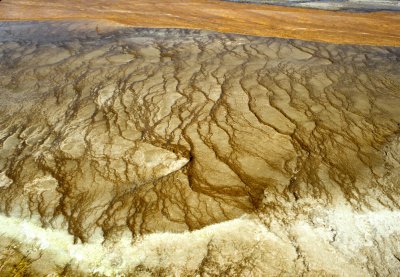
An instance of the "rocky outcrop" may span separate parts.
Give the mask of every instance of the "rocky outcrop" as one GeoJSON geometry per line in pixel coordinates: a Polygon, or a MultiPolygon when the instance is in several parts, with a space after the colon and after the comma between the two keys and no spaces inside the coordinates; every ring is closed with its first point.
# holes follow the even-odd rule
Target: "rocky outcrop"
{"type": "MultiPolygon", "coordinates": [[[[29,269],[76,275],[76,271],[110,274],[121,272],[136,274],[197,274],[205,276],[252,274],[338,274],[393,275],[399,270],[398,226],[399,196],[400,52],[398,48],[339,45],[188,30],[113,28],[101,34],[94,23],[50,22],[46,23],[2,23],[0,41],[0,144],[0,221],[12,229],[3,229],[3,265],[12,264],[4,253],[19,251],[20,255],[10,254],[29,269]],[[49,257],[55,252],[62,253],[52,263],[49,257]],[[36,250],[25,250],[34,244],[36,250]]],[[[12,267],[3,266],[4,273],[12,267]]]]}

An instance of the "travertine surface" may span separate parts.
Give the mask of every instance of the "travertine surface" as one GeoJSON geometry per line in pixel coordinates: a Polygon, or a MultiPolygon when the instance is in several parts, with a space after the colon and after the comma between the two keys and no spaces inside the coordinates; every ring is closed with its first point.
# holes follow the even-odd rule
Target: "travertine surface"
{"type": "Polygon", "coordinates": [[[0,273],[4,275],[30,273],[36,276],[51,273],[75,276],[79,274],[113,275],[119,273],[136,275],[265,276],[285,275],[397,276],[400,271],[399,181],[400,177],[400,48],[340,45],[173,29],[136,29],[103,23],[86,21],[0,23],[0,250],[0,273]]]}
{"type": "Polygon", "coordinates": [[[0,4],[0,20],[4,21],[27,20],[44,20],[105,19],[137,27],[161,28],[161,27],[197,29],[240,34],[296,39],[345,44],[361,44],[400,47],[400,17],[398,13],[388,12],[355,13],[266,5],[243,3],[237,3],[219,0],[142,0],[138,1],[126,0],[74,0],[73,4],[70,0],[3,0],[0,4]]]}

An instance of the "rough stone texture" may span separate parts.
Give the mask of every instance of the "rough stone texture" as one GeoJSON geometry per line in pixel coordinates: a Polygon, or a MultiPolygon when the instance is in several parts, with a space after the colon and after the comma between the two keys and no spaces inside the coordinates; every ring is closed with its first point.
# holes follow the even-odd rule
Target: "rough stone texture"
{"type": "Polygon", "coordinates": [[[400,177],[400,48],[339,45],[173,29],[137,29],[112,26],[100,33],[95,22],[0,23],[0,224],[1,241],[0,274],[41,274],[55,272],[62,275],[127,273],[144,276],[177,274],[190,276],[293,275],[397,276],[400,269],[399,183],[400,177]]]}

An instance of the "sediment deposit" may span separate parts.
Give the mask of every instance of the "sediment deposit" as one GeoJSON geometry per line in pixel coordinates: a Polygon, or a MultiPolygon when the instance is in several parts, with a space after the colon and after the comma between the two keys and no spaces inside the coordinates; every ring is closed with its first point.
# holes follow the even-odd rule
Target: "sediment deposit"
{"type": "Polygon", "coordinates": [[[130,274],[134,276],[166,275],[211,276],[288,276],[299,275],[396,276],[400,269],[399,185],[400,179],[400,49],[393,47],[342,45],[181,29],[137,29],[109,22],[78,21],[0,22],[0,248],[0,271],[3,275],[28,273],[35,275],[54,273],[70,276],[97,274],[101,275],[130,274]]]}
{"type": "Polygon", "coordinates": [[[362,44],[388,46],[400,46],[400,18],[397,13],[389,12],[355,13],[265,5],[237,3],[217,0],[150,0],[134,1],[126,0],[108,1],[104,0],[88,1],[46,0],[2,0],[0,7],[0,20],[66,20],[83,19],[108,20],[136,27],[163,28],[188,28],[249,35],[298,39],[344,44],[362,44]]]}

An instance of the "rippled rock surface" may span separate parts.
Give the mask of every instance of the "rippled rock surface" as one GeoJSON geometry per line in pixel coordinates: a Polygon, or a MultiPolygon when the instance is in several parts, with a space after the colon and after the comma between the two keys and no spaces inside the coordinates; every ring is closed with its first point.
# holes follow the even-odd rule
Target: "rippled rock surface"
{"type": "Polygon", "coordinates": [[[0,23],[0,198],[2,249],[0,272],[56,272],[65,275],[96,273],[110,275],[120,272],[138,275],[173,274],[211,276],[250,274],[288,275],[301,274],[395,275],[400,269],[399,220],[400,188],[400,48],[340,45],[177,29],[139,29],[78,21],[74,22],[50,22],[0,23]]]}

